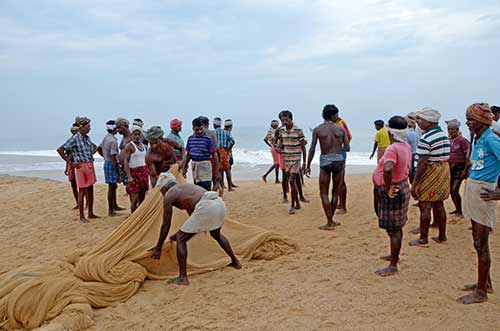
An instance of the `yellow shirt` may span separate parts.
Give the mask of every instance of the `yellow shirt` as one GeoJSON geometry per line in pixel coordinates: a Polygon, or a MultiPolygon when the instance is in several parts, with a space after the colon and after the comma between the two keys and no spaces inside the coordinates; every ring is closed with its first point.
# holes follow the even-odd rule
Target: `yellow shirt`
{"type": "Polygon", "coordinates": [[[391,145],[388,131],[386,127],[381,128],[383,129],[378,130],[378,131],[375,136],[375,142],[379,143],[378,144],[378,148],[385,148],[391,145]]]}

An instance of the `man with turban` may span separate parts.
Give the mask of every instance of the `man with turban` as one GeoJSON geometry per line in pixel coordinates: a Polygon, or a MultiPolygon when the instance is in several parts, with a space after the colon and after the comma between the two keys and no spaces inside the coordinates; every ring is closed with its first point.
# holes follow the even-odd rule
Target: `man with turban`
{"type": "Polygon", "coordinates": [[[273,159],[273,164],[266,173],[262,176],[262,180],[267,183],[267,176],[275,169],[275,183],[278,184],[280,183],[279,178],[279,169],[280,171],[279,162],[279,154],[276,149],[275,137],[279,124],[278,120],[272,120],[270,126],[266,135],[264,139],[265,144],[268,145],[271,150],[271,154],[273,159]]]}
{"type": "Polygon", "coordinates": [[[448,129],[448,133],[451,147],[449,161],[451,184],[450,189],[451,197],[455,206],[455,210],[450,213],[459,217],[463,217],[462,212],[462,202],[460,194],[460,187],[462,182],[466,177],[467,157],[470,145],[467,139],[461,134],[460,129],[461,124],[457,119],[453,119],[446,122],[448,129]]]}
{"type": "Polygon", "coordinates": [[[164,138],[164,131],[158,126],[153,126],[143,134],[149,143],[150,147],[147,151],[145,160],[148,167],[152,185],[155,186],[157,179],[160,174],[169,170],[171,165],[176,163],[176,161],[173,147],[164,138]]]}
{"type": "Polygon", "coordinates": [[[171,131],[167,138],[168,139],[173,141],[177,144],[178,148],[174,148],[174,151],[177,162],[182,162],[185,152],[184,150],[185,146],[184,142],[181,136],[180,137],[180,133],[182,130],[182,124],[183,122],[179,119],[175,118],[170,121],[170,127],[171,131]]]}
{"type": "Polygon", "coordinates": [[[79,218],[81,222],[87,223],[88,221],[84,214],[84,197],[87,197],[88,207],[88,218],[99,218],[94,214],[93,209],[94,192],[93,189],[96,179],[93,154],[97,151],[97,146],[93,143],[88,135],[91,129],[90,119],[85,117],[79,117],[75,124],[79,127],[79,131],[57,150],[60,156],[75,169],[75,175],[77,186],[79,190],[78,195],[79,218]]]}
{"type": "Polygon", "coordinates": [[[208,191],[198,185],[188,184],[177,184],[175,176],[170,173],[162,173],[159,177],[157,181],[156,187],[159,188],[164,196],[164,202],[163,221],[158,242],[156,246],[151,249],[153,259],[159,259],[161,255],[163,245],[168,235],[170,229],[173,210],[173,207],[184,210],[190,215],[184,223],[178,232],[171,236],[170,239],[176,242],[177,258],[179,266],[179,277],[169,281],[169,283],[180,285],[189,285],[187,274],[187,244],[188,240],[198,233],[206,232],[210,232],[211,237],[215,240],[231,259],[231,263],[229,265],[237,269],[241,269],[241,264],[233,252],[229,242],[221,233],[221,228],[223,224],[226,213],[226,208],[223,201],[216,192],[208,191]]]}
{"type": "Polygon", "coordinates": [[[493,120],[493,116],[487,103],[477,103],[468,107],[466,114],[467,124],[472,134],[473,142],[470,174],[465,184],[464,197],[464,218],[472,223],[472,233],[474,245],[478,259],[478,278],[477,283],[465,286],[464,290],[473,292],[458,299],[458,301],[465,304],[487,302],[487,292],[493,292],[490,274],[491,257],[489,251],[489,235],[496,225],[498,204],[496,200],[500,200],[500,192],[497,187],[497,183],[500,173],[500,138],[494,134],[490,127],[493,120]]]}
{"type": "Polygon", "coordinates": [[[431,238],[438,243],[447,241],[446,232],[446,212],[444,206],[444,201],[449,197],[450,189],[450,173],[448,161],[450,152],[450,143],[447,134],[443,131],[439,125],[440,113],[432,108],[426,107],[416,112],[416,116],[417,122],[423,133],[419,141],[417,149],[417,158],[418,160],[415,177],[412,184],[411,194],[415,199],[419,201],[420,215],[420,239],[410,241],[410,246],[419,246],[427,244],[432,211],[439,229],[439,236],[431,238]]]}

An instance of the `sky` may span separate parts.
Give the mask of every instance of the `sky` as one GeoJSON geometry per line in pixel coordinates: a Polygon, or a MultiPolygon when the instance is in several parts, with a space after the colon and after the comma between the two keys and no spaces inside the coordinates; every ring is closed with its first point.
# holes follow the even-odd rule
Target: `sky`
{"type": "Polygon", "coordinates": [[[299,126],[312,127],[321,122],[321,110],[325,104],[334,103],[339,107],[342,117],[356,130],[373,130],[372,121],[430,106],[441,111],[444,119],[462,118],[466,107],[474,101],[500,105],[500,0],[389,1],[269,0],[222,0],[206,1],[174,0],[129,1],[121,0],[42,0],[32,1],[0,0],[0,110],[5,120],[3,130],[15,145],[16,137],[66,136],[75,115],[92,117],[94,127],[103,130],[105,121],[120,116],[142,118],[146,124],[166,126],[171,117],[179,117],[187,123],[197,116],[232,118],[236,127],[265,127],[283,109],[291,109],[299,126]]]}

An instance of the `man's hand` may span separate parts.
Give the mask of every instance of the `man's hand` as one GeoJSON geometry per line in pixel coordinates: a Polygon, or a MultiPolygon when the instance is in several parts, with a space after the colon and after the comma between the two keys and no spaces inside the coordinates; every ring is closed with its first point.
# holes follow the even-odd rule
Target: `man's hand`
{"type": "Polygon", "coordinates": [[[396,197],[397,193],[401,190],[400,189],[399,187],[395,185],[391,185],[389,189],[390,190],[386,190],[387,195],[392,199],[396,197]]]}
{"type": "Polygon", "coordinates": [[[158,248],[156,245],[155,247],[150,249],[151,250],[148,250],[152,252],[151,257],[154,259],[160,259],[162,250],[162,248],[158,248]]]}
{"type": "Polygon", "coordinates": [[[310,176],[311,174],[311,168],[309,167],[308,166],[305,170],[305,175],[310,176]]]}
{"type": "Polygon", "coordinates": [[[71,163],[72,167],[77,169],[81,168],[81,163],[79,162],[73,162],[71,163]]]}
{"type": "Polygon", "coordinates": [[[374,154],[372,154],[369,158],[369,160],[372,160],[374,156],[374,154]]]}
{"type": "Polygon", "coordinates": [[[485,192],[480,193],[480,196],[482,200],[487,201],[500,200],[500,190],[497,188],[493,190],[492,189],[484,188],[483,186],[482,190],[485,192]]]}
{"type": "Polygon", "coordinates": [[[415,185],[413,185],[411,189],[411,194],[414,199],[417,199],[418,195],[418,193],[417,186],[415,185]]]}

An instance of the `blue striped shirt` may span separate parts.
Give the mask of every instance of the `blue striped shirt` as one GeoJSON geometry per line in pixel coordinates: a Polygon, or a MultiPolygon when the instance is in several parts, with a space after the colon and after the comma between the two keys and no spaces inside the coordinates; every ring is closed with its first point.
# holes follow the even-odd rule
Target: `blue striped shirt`
{"type": "Polygon", "coordinates": [[[217,137],[218,143],[217,147],[220,148],[231,148],[235,143],[234,139],[228,131],[224,130],[221,128],[216,128],[215,131],[217,137]]]}
{"type": "Polygon", "coordinates": [[[188,138],[186,149],[190,154],[192,160],[197,162],[202,161],[210,160],[211,152],[214,152],[216,149],[215,144],[212,138],[205,134],[205,135],[199,137],[194,134],[188,138]]]}

